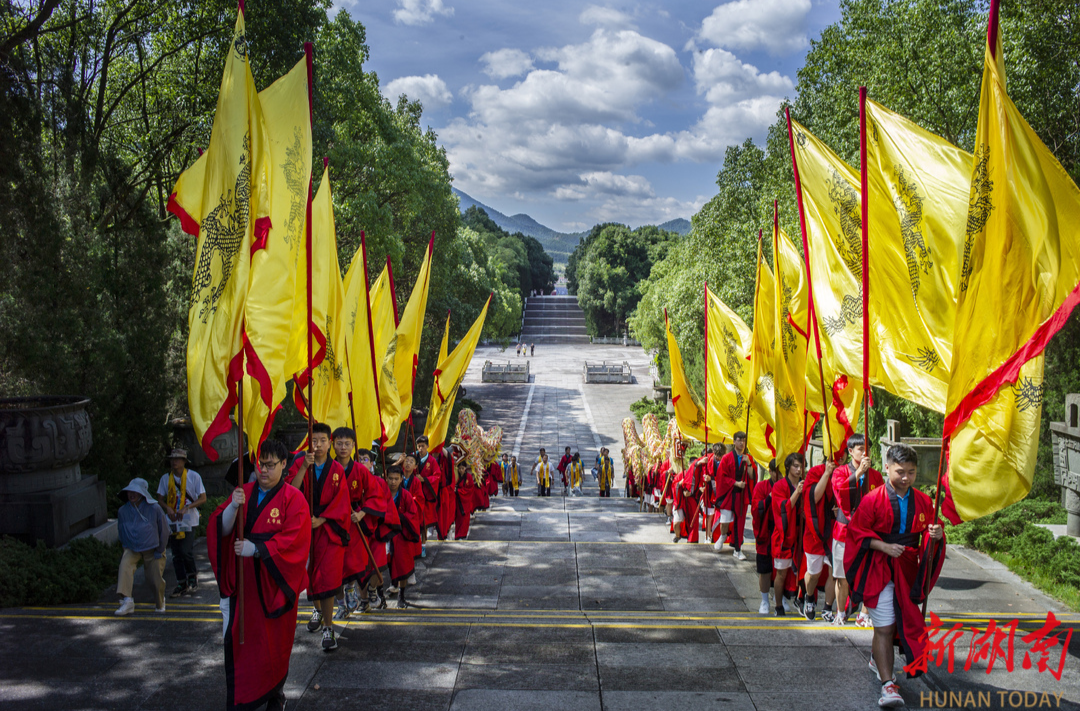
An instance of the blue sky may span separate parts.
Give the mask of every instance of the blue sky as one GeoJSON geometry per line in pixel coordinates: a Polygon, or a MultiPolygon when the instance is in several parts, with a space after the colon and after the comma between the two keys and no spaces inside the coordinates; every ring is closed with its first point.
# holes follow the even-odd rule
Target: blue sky
{"type": "Polygon", "coordinates": [[[393,101],[403,93],[424,103],[423,123],[435,129],[448,153],[456,187],[507,215],[524,212],[556,230],[577,231],[608,219],[636,226],[690,216],[715,193],[715,179],[726,147],[752,137],[762,141],[782,98],[794,96],[795,75],[813,38],[840,16],[836,0],[735,0],[724,3],[689,0],[680,3],[454,0],[387,0],[383,2],[336,1],[366,26],[371,55],[367,69],[377,71],[383,91],[393,101]]]}

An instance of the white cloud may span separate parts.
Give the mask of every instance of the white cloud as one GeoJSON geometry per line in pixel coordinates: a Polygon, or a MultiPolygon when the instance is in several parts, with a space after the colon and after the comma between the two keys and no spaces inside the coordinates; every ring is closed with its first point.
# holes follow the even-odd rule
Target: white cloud
{"type": "Polygon", "coordinates": [[[451,103],[453,97],[446,84],[438,75],[432,74],[421,76],[410,76],[397,78],[383,87],[383,93],[392,103],[396,103],[398,97],[403,94],[407,95],[410,100],[419,100],[425,109],[434,109],[446,107],[451,103]]]}
{"type": "Polygon", "coordinates": [[[655,197],[655,193],[649,181],[641,175],[625,176],[606,171],[597,171],[580,175],[581,182],[577,185],[566,185],[558,187],[553,194],[556,199],[573,201],[594,198],[600,196],[612,196],[642,198],[650,198],[655,197]]]}
{"type": "Polygon", "coordinates": [[[774,55],[786,54],[803,49],[808,43],[805,28],[806,15],[811,11],[811,0],[735,0],[716,7],[710,16],[704,19],[698,36],[716,46],[731,49],[752,49],[764,48],[774,55]]]}
{"type": "Polygon", "coordinates": [[[615,221],[632,225],[659,224],[678,218],[686,219],[698,212],[709,198],[700,195],[690,200],[682,200],[672,197],[657,197],[644,199],[627,197],[614,198],[606,200],[588,213],[598,222],[615,221]]]}
{"type": "Polygon", "coordinates": [[[760,73],[755,66],[741,62],[732,54],[722,49],[710,49],[694,53],[693,66],[695,83],[698,94],[703,94],[711,104],[737,102],[765,95],[778,96],[790,95],[794,90],[794,85],[791,79],[775,71],[765,74],[760,73]]]}
{"type": "Polygon", "coordinates": [[[631,29],[635,27],[630,16],[614,8],[589,5],[579,14],[579,21],[586,25],[595,25],[600,27],[620,29],[631,29]]]}
{"type": "Polygon", "coordinates": [[[505,48],[492,52],[486,53],[480,57],[480,61],[486,65],[482,71],[494,79],[503,79],[524,74],[533,68],[533,59],[525,52],[518,49],[505,48]]]}
{"type": "Polygon", "coordinates": [[[399,7],[393,14],[395,20],[401,24],[410,25],[418,25],[431,23],[434,19],[435,15],[452,16],[455,8],[444,6],[443,0],[396,0],[399,7]]]}

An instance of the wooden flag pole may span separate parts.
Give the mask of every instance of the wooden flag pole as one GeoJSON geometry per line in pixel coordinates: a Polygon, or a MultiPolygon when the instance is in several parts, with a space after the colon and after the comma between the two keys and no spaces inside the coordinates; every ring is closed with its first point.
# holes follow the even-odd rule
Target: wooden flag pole
{"type": "Polygon", "coordinates": [[[859,90],[860,150],[861,183],[862,281],[862,310],[863,334],[862,367],[864,392],[863,403],[863,421],[866,457],[871,455],[869,409],[871,400],[870,363],[870,340],[871,336],[869,316],[869,217],[869,201],[867,151],[866,108],[867,89],[863,85],[859,90]]]}
{"type": "MultiPolygon", "coordinates": [[[[307,320],[306,324],[307,340],[307,396],[308,452],[313,451],[311,441],[313,434],[313,383],[314,375],[312,367],[312,324],[313,318],[312,283],[312,178],[309,174],[309,184],[308,197],[306,205],[306,290],[307,320]]],[[[304,46],[306,61],[308,85],[309,111],[309,119],[313,129],[313,43],[307,42],[304,46]]],[[[313,503],[309,498],[309,505],[313,503]]]]}
{"type": "MultiPolygon", "coordinates": [[[[243,393],[243,367],[241,367],[241,375],[237,384],[237,439],[238,461],[238,486],[242,488],[245,482],[245,473],[244,460],[246,455],[243,442],[243,408],[244,404],[243,393]]],[[[237,572],[237,596],[238,634],[239,644],[244,644],[245,635],[244,618],[244,568],[242,556],[236,556],[237,572]]],[[[240,506],[238,519],[234,524],[234,529],[237,533],[237,540],[244,542],[244,528],[246,521],[246,502],[240,506]]]]}

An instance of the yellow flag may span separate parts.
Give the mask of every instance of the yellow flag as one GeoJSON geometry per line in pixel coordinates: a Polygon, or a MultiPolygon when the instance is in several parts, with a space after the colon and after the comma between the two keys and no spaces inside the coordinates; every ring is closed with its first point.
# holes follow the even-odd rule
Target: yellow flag
{"type": "Polygon", "coordinates": [[[286,75],[259,93],[268,135],[271,161],[270,204],[271,228],[265,242],[254,246],[245,311],[245,333],[247,337],[244,424],[248,441],[254,450],[267,436],[273,421],[273,412],[286,396],[286,365],[295,300],[306,314],[305,292],[296,300],[297,264],[305,248],[305,222],[312,149],[306,60],[301,60],[286,75]]]}
{"type": "Polygon", "coordinates": [[[686,376],[680,351],[675,338],[671,331],[665,309],[665,324],[671,375],[671,397],[677,423],[682,434],[700,441],[705,441],[705,413],[701,405],[701,400],[693,391],[686,376]]]}
{"type": "Polygon", "coordinates": [[[812,314],[806,374],[807,408],[815,412],[826,406],[830,425],[822,428],[823,437],[831,435],[830,453],[841,446],[845,437],[854,432],[859,419],[863,385],[863,297],[862,272],[863,264],[861,198],[861,183],[855,172],[830,149],[805,128],[788,117],[790,144],[793,158],[804,250],[808,254],[810,306],[812,314]],[[817,350],[820,344],[821,353],[820,370],[817,350]],[[822,374],[826,393],[822,394],[822,374]]]}
{"type": "Polygon", "coordinates": [[[367,273],[366,244],[365,235],[361,231],[361,243],[350,265],[344,281],[346,324],[346,360],[348,368],[352,425],[356,431],[358,444],[365,448],[382,439],[382,428],[380,415],[376,353],[374,345],[374,334],[367,273]]]}
{"type": "Polygon", "coordinates": [[[747,445],[750,452],[758,461],[766,463],[775,455],[769,446],[765,419],[752,407],[751,366],[752,331],[739,316],[706,287],[707,391],[710,441],[732,442],[735,432],[743,431],[747,432],[747,445]]]}
{"type": "Polygon", "coordinates": [[[371,308],[375,350],[377,363],[381,364],[398,323],[396,300],[391,264],[388,256],[386,264],[376,281],[370,288],[369,295],[371,308]]]}
{"type": "Polygon", "coordinates": [[[395,331],[389,342],[380,370],[381,413],[388,443],[396,442],[400,427],[408,418],[411,412],[414,380],[429,289],[429,283],[434,237],[433,233],[423,262],[411,295],[395,331]]]}
{"type": "Polygon", "coordinates": [[[973,156],[873,101],[865,100],[866,186],[868,225],[869,316],[869,382],[901,397],[943,414],[949,379],[958,281],[967,216],[967,204],[973,156]]]}
{"type": "Polygon", "coordinates": [[[447,355],[449,327],[449,313],[448,315],[437,368],[434,373],[434,380],[428,417],[424,433],[429,439],[429,448],[433,451],[437,451],[444,445],[451,418],[452,410],[458,389],[464,378],[483,330],[485,319],[492,297],[490,296],[470,329],[452,352],[447,355]]]}
{"type": "Polygon", "coordinates": [[[995,3],[991,11],[981,90],[965,240],[962,257],[945,433],[952,438],[949,481],[956,512],[965,520],[987,515],[1028,495],[1033,477],[1039,433],[1043,387],[1043,351],[1047,342],[1065,323],[1080,297],[1080,190],[1020,114],[1007,95],[995,3]]]}
{"type": "Polygon", "coordinates": [[[774,293],[775,314],[773,322],[775,329],[772,373],[773,373],[775,420],[775,447],[781,458],[792,452],[802,452],[806,439],[806,392],[805,375],[808,344],[807,331],[809,320],[809,291],[802,259],[789,238],[779,227],[778,216],[774,213],[773,247],[774,293]]]}
{"type": "Polygon", "coordinates": [[[265,124],[248,62],[243,12],[239,11],[223,74],[209,147],[198,162],[180,176],[169,199],[168,209],[180,218],[183,230],[199,237],[192,282],[187,351],[188,402],[193,427],[206,454],[215,461],[219,454],[210,446],[213,439],[231,428],[229,414],[236,401],[236,384],[242,376],[243,323],[252,245],[264,239],[270,227],[269,189],[270,181],[270,151],[265,124]]]}
{"type": "MultiPolygon", "coordinates": [[[[761,239],[759,235],[756,268],[754,310],[754,322],[751,341],[751,382],[753,389],[751,407],[766,425],[767,446],[775,452],[776,447],[773,437],[776,427],[776,398],[775,375],[776,329],[775,325],[776,311],[775,305],[776,291],[775,280],[771,267],[764,261],[761,239]]],[[[778,456],[778,463],[783,467],[783,456],[778,456]]]]}
{"type": "MultiPolygon", "coordinates": [[[[349,376],[345,363],[347,323],[350,311],[345,307],[344,289],[338,259],[332,199],[329,181],[329,168],[325,167],[319,188],[312,201],[312,281],[311,285],[313,334],[316,345],[313,359],[312,398],[311,412],[316,421],[328,424],[334,428],[350,424],[351,420],[348,404],[349,376]]],[[[306,369],[294,375],[297,407],[305,414],[304,401],[310,371],[306,369]]]]}

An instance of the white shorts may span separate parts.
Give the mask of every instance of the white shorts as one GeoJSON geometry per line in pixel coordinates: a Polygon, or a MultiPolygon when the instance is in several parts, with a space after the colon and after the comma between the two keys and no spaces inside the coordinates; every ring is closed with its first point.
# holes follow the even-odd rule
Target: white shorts
{"type": "Polygon", "coordinates": [[[804,553],[807,564],[807,572],[812,575],[819,575],[822,571],[825,555],[823,554],[816,554],[804,553]]]}
{"type": "Polygon", "coordinates": [[[732,523],[734,520],[734,513],[732,510],[724,509],[720,509],[720,523],[732,523]]]}
{"type": "Polygon", "coordinates": [[[706,507],[705,509],[705,513],[706,517],[714,515],[715,509],[711,507],[706,507]]]}
{"type": "Polygon", "coordinates": [[[832,544],[832,574],[835,579],[842,580],[846,579],[844,563],[845,547],[845,542],[833,539],[832,544]]]}
{"type": "Polygon", "coordinates": [[[682,508],[675,508],[673,512],[673,519],[674,523],[679,524],[685,521],[685,514],[682,508]]]}
{"type": "Polygon", "coordinates": [[[883,628],[895,624],[894,596],[894,583],[890,581],[882,590],[878,597],[878,606],[873,608],[865,606],[874,628],[883,628]]]}
{"type": "Polygon", "coordinates": [[[773,558],[773,568],[776,570],[788,569],[792,568],[792,558],[773,558]]]}

